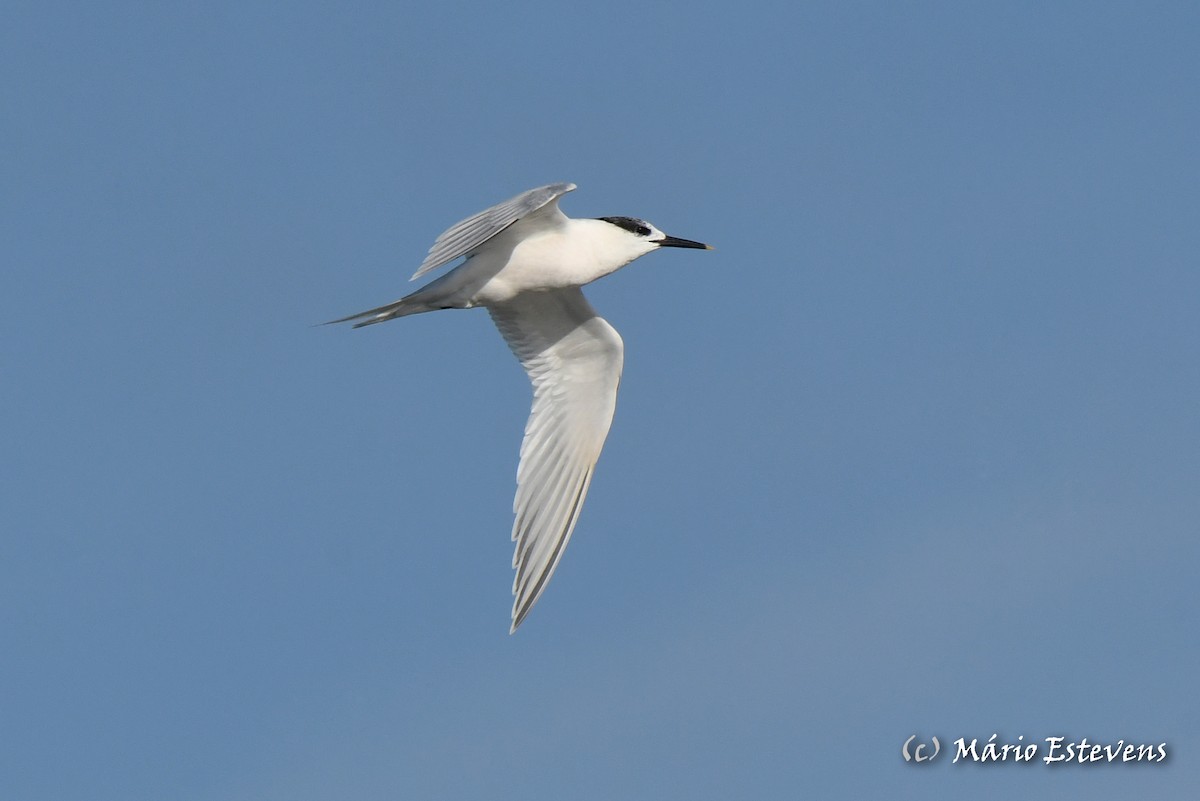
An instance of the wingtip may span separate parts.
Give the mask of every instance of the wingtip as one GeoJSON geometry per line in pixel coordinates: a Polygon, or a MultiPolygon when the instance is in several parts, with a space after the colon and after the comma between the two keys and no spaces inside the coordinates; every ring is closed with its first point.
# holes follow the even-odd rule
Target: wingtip
{"type": "Polygon", "coordinates": [[[537,599],[532,603],[527,603],[522,606],[518,606],[521,602],[517,599],[514,603],[511,613],[512,622],[510,628],[510,635],[514,633],[522,624],[527,617],[537,599]]]}

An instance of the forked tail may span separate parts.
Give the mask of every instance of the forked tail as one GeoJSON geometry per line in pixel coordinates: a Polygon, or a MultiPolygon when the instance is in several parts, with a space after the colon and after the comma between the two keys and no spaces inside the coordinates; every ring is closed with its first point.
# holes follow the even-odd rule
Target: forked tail
{"type": "Polygon", "coordinates": [[[390,320],[395,318],[433,310],[441,307],[430,305],[425,299],[418,299],[415,294],[382,306],[323,323],[325,325],[355,321],[354,328],[358,328],[390,320]]]}

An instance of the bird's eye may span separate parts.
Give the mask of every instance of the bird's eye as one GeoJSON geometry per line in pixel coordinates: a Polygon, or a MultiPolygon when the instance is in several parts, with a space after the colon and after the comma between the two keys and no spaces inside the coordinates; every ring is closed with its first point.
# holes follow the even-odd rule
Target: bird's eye
{"type": "Polygon", "coordinates": [[[634,218],[626,217],[601,217],[600,219],[622,228],[636,235],[645,237],[651,235],[651,229],[642,221],[634,218]]]}

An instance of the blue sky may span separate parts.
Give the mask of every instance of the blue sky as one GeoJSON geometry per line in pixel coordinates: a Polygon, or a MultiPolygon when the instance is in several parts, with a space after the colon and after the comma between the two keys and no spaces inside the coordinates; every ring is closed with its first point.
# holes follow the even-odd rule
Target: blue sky
{"type": "Polygon", "coordinates": [[[1184,798],[1200,783],[1200,640],[1197,636],[1200,484],[1200,224],[1200,13],[1188,3],[424,4],[14,4],[0,26],[0,233],[5,267],[0,272],[0,797],[18,799],[275,799],[1184,798]],[[433,313],[358,331],[312,324],[398,298],[434,237],[453,221],[525,189],[556,180],[580,184],[562,203],[572,216],[635,215],[718,250],[655,253],[587,290],[594,305],[625,336],[626,363],[616,419],[571,547],[546,594],[516,636],[508,636],[510,506],[529,385],[484,312],[433,313]],[[1041,742],[1047,736],[1169,744],[1167,764],[1061,768],[1038,765],[905,765],[899,747],[910,734],[1041,742]]]}

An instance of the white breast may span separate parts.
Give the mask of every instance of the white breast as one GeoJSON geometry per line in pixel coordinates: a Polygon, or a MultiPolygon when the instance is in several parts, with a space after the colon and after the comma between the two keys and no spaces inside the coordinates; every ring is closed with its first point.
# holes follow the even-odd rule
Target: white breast
{"type": "Polygon", "coordinates": [[[623,230],[604,221],[587,219],[565,219],[562,224],[530,230],[520,221],[490,243],[486,249],[471,260],[470,271],[485,279],[479,285],[473,297],[474,305],[490,305],[506,302],[526,292],[582,286],[619,269],[654,247],[651,243],[643,243],[623,230]]]}

